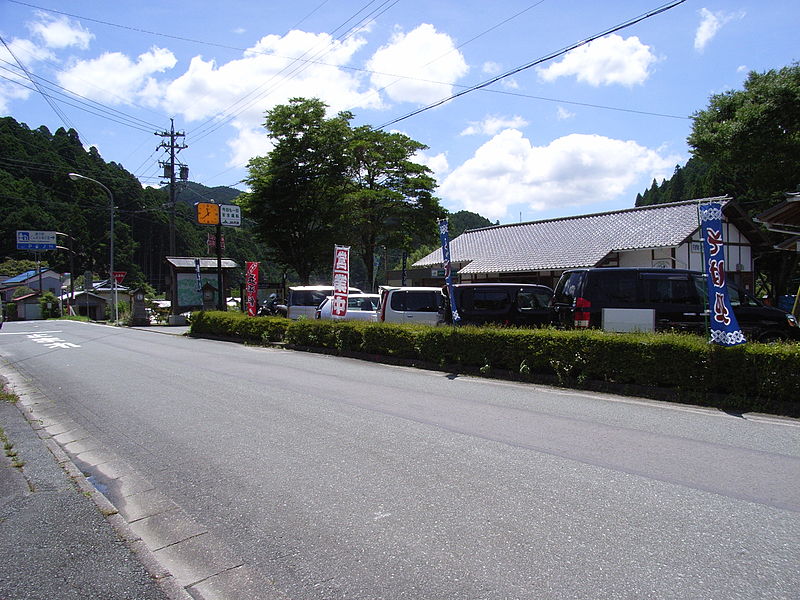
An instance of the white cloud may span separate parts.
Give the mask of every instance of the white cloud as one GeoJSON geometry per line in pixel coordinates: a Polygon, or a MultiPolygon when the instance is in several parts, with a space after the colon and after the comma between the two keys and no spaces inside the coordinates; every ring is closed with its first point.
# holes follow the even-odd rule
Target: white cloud
{"type": "Polygon", "coordinates": [[[453,91],[452,84],[467,73],[468,67],[461,53],[456,50],[452,39],[444,33],[439,33],[431,24],[423,24],[408,33],[398,32],[393,36],[389,44],[381,47],[367,63],[367,68],[372,71],[371,81],[376,87],[385,88],[386,95],[394,101],[427,104],[451,95],[453,91]]]}
{"type": "Polygon", "coordinates": [[[596,135],[573,134],[554,140],[548,146],[534,147],[519,130],[506,129],[480,147],[471,158],[450,173],[439,190],[443,201],[483,215],[493,220],[503,218],[512,213],[511,207],[523,205],[535,212],[562,207],[604,203],[617,198],[631,186],[643,179],[662,178],[669,175],[680,160],[678,156],[669,156],[644,147],[633,141],[618,140],[596,135]]]}
{"type": "Polygon", "coordinates": [[[44,60],[53,60],[54,56],[49,49],[37,45],[30,40],[15,38],[8,42],[8,50],[5,45],[0,45],[0,64],[10,66],[3,73],[4,79],[0,79],[0,112],[7,114],[11,113],[10,104],[16,100],[26,100],[33,92],[33,85],[21,69],[16,68],[17,62],[15,56],[22,62],[29,71],[35,71],[35,63],[44,60]]]}
{"type": "Polygon", "coordinates": [[[262,155],[267,151],[266,136],[262,126],[265,112],[278,104],[287,102],[291,97],[319,97],[329,105],[332,112],[360,107],[380,108],[380,98],[373,90],[360,91],[363,78],[339,67],[346,65],[366,41],[360,36],[351,36],[345,41],[338,41],[325,34],[315,34],[294,30],[284,36],[270,35],[261,39],[240,58],[219,65],[213,60],[205,61],[202,56],[193,57],[186,72],[166,86],[161,99],[164,107],[180,114],[189,122],[215,118],[221,114],[235,115],[236,137],[228,141],[233,153],[232,162],[241,165],[254,155],[262,155]],[[298,57],[321,56],[314,62],[298,57]]]}
{"type": "Polygon", "coordinates": [[[240,167],[247,164],[250,159],[256,156],[263,156],[269,153],[272,148],[272,144],[267,135],[266,130],[262,127],[254,128],[240,122],[235,121],[231,124],[237,129],[238,133],[236,137],[228,141],[227,144],[231,151],[230,157],[226,164],[227,167],[240,167]]]}
{"type": "Polygon", "coordinates": [[[538,69],[539,76],[546,81],[553,81],[560,77],[576,76],[577,80],[595,86],[617,84],[631,86],[642,83],[648,78],[650,66],[657,60],[650,47],[644,44],[635,36],[624,39],[618,35],[610,34],[567,53],[562,60],[547,67],[538,69]]]}
{"type": "Polygon", "coordinates": [[[560,106],[557,109],[557,120],[567,120],[573,118],[575,114],[560,106]]]}
{"type": "Polygon", "coordinates": [[[60,85],[78,94],[110,105],[121,104],[131,104],[140,100],[151,105],[155,104],[155,99],[149,96],[162,88],[152,80],[152,75],[163,72],[174,67],[177,60],[170,50],[154,47],[149,52],[139,55],[136,62],[120,52],[106,53],[95,59],[75,62],[70,68],[58,74],[58,78],[60,85]]]}
{"type": "Polygon", "coordinates": [[[413,155],[412,160],[417,163],[428,167],[433,172],[433,176],[440,185],[441,182],[449,171],[449,165],[446,153],[441,153],[429,156],[423,151],[419,151],[413,155]]]}
{"type": "Polygon", "coordinates": [[[79,22],[72,20],[65,16],[54,17],[42,12],[37,12],[38,21],[26,24],[30,31],[41,38],[47,47],[59,49],[76,46],[82,49],[87,49],[94,35],[83,27],[79,22]]]}
{"type": "Polygon", "coordinates": [[[509,118],[494,116],[487,116],[482,122],[470,122],[469,126],[461,132],[461,136],[481,134],[493,136],[503,129],[513,128],[518,129],[528,126],[528,122],[520,116],[516,116],[509,118]]]}
{"type": "Polygon", "coordinates": [[[723,26],[732,20],[744,18],[745,12],[734,13],[712,12],[703,7],[699,12],[701,17],[701,21],[695,34],[694,47],[697,51],[702,52],[710,41],[712,40],[723,26]]]}
{"type": "Polygon", "coordinates": [[[482,72],[491,75],[498,75],[501,71],[501,65],[492,61],[488,61],[483,64],[482,68],[482,72]]]}
{"type": "Polygon", "coordinates": [[[745,65],[739,65],[741,66],[737,67],[737,73],[745,73],[749,71],[749,68],[745,65]]]}

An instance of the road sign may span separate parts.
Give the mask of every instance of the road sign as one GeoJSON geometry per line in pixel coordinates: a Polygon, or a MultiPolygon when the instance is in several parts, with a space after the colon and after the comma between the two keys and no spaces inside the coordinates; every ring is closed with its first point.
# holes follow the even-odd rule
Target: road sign
{"type": "Polygon", "coordinates": [[[51,231],[16,230],[16,246],[18,250],[56,250],[56,231],[51,231]]]}
{"type": "Polygon", "coordinates": [[[238,205],[224,204],[219,206],[220,212],[220,224],[224,226],[233,226],[237,227],[241,226],[241,210],[238,205]]]}
{"type": "Polygon", "coordinates": [[[115,279],[117,284],[121,284],[125,277],[127,273],[128,272],[120,271],[114,271],[113,274],[114,279],[115,279]]]}

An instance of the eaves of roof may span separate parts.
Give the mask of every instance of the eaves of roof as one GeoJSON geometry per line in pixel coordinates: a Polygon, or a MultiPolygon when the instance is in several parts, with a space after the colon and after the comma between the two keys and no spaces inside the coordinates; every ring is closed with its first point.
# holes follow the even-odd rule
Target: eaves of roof
{"type": "MultiPolygon", "coordinates": [[[[699,202],[715,200],[727,202],[729,198],[709,198],[680,202],[517,224],[496,226],[466,231],[451,242],[450,250],[452,263],[463,263],[460,273],[515,272],[563,269],[596,265],[611,252],[677,246],[689,238],[698,227],[697,206],[699,202]]],[[[442,253],[439,249],[414,264],[415,268],[442,265],[442,253]]]]}

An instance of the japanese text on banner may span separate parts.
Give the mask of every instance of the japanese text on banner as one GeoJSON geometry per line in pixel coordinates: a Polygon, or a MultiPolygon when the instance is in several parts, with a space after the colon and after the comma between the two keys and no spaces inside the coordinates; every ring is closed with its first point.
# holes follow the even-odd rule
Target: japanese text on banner
{"type": "Polygon", "coordinates": [[[247,316],[256,316],[257,312],[258,294],[259,264],[258,262],[246,262],[246,276],[245,285],[247,316]]]}
{"type": "Polygon", "coordinates": [[[333,276],[333,294],[332,315],[335,317],[344,317],[347,311],[349,282],[349,255],[350,247],[336,245],[334,251],[333,276]]]}
{"type": "Polygon", "coordinates": [[[718,202],[700,204],[698,209],[704,248],[705,269],[707,278],[708,303],[710,318],[710,342],[725,346],[733,346],[747,342],[737,322],[730,299],[726,282],[724,244],[722,230],[722,205],[718,202]]]}
{"type": "Polygon", "coordinates": [[[443,265],[445,272],[445,280],[449,295],[453,324],[459,324],[461,319],[457,309],[452,279],[448,227],[448,222],[446,219],[438,220],[438,224],[443,257],[443,265]]]}

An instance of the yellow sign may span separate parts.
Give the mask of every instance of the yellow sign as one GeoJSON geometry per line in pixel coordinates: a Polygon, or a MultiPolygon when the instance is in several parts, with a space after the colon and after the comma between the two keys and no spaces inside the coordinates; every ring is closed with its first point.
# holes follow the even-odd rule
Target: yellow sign
{"type": "Polygon", "coordinates": [[[196,204],[197,213],[196,217],[199,224],[216,225],[220,225],[220,209],[218,204],[206,202],[200,202],[196,204]]]}

